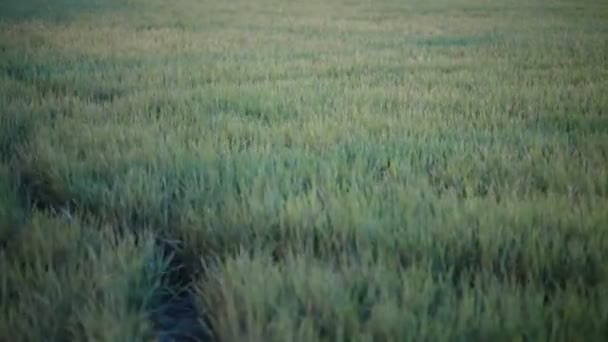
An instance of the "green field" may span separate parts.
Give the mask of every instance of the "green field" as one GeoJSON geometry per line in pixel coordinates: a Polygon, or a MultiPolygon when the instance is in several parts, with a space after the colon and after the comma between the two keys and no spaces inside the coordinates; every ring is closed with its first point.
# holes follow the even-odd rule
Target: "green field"
{"type": "Polygon", "coordinates": [[[0,0],[0,341],[167,341],[171,339],[208,341],[608,341],[608,2],[593,0],[309,0],[214,0],[0,0]]]}

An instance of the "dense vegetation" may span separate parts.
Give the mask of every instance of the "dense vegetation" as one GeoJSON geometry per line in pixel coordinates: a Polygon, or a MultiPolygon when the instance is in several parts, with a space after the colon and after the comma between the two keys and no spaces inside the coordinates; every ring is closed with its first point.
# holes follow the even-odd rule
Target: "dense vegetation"
{"type": "Polygon", "coordinates": [[[328,1],[95,0],[25,1],[0,0],[0,341],[142,341],[178,333],[217,341],[295,341],[608,340],[608,3],[588,0],[328,1]]]}

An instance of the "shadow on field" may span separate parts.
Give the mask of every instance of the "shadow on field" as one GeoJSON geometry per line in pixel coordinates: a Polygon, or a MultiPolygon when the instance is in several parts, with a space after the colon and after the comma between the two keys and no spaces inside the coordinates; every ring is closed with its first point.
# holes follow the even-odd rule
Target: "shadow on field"
{"type": "Polygon", "coordinates": [[[424,47],[463,47],[483,45],[490,44],[496,41],[497,37],[493,35],[487,34],[489,35],[471,36],[434,36],[417,40],[417,45],[424,47]]]}
{"type": "Polygon", "coordinates": [[[34,20],[57,21],[65,19],[82,12],[117,10],[125,7],[125,4],[114,0],[107,1],[93,0],[60,0],[56,1],[36,0],[30,0],[26,1],[4,1],[0,2],[0,18],[11,20],[34,20]]]}
{"type": "MultiPolygon", "coordinates": [[[[195,262],[196,258],[190,258],[182,253],[179,247],[180,243],[160,238],[157,238],[156,246],[163,259],[170,261],[168,271],[163,273],[161,281],[165,285],[158,295],[159,299],[156,305],[150,309],[149,315],[157,337],[160,342],[171,342],[175,341],[184,342],[204,342],[213,341],[212,329],[208,318],[197,307],[195,297],[191,289],[191,285],[197,278],[195,262]]],[[[30,207],[56,215],[61,214],[69,215],[69,209],[71,201],[66,194],[60,191],[48,180],[35,179],[30,173],[29,175],[21,175],[21,195],[30,207]]],[[[79,208],[82,215],[83,208],[79,208]]]]}
{"type": "Polygon", "coordinates": [[[89,65],[64,65],[59,67],[41,64],[11,64],[0,67],[0,72],[15,81],[26,84],[35,88],[37,92],[45,96],[49,95],[62,97],[69,96],[73,96],[99,103],[111,102],[125,94],[126,91],[115,85],[94,85],[75,82],[69,77],[72,75],[87,73],[91,73],[95,70],[105,66],[98,63],[89,65]]]}
{"type": "MultiPolygon", "coordinates": [[[[191,284],[196,281],[199,274],[197,264],[198,258],[184,255],[180,248],[181,243],[157,237],[156,242],[156,247],[163,260],[169,260],[168,271],[156,273],[161,275],[160,283],[165,284],[155,295],[159,300],[154,300],[148,314],[158,340],[162,342],[176,341],[185,342],[194,341],[205,342],[214,340],[208,318],[197,307],[195,297],[191,288],[191,284]]],[[[14,166],[12,172],[18,187],[17,194],[22,207],[26,209],[34,209],[54,215],[64,215],[71,220],[73,213],[94,217],[104,220],[94,207],[78,205],[61,182],[44,170],[34,168],[30,165],[21,165],[16,151],[20,142],[25,142],[27,133],[30,131],[26,121],[17,121],[10,125],[5,125],[1,127],[17,128],[18,136],[11,135],[7,143],[0,140],[0,154],[2,160],[9,159],[14,166]]],[[[133,228],[112,224],[118,233],[133,228]]],[[[0,235],[0,247],[6,243],[9,237],[0,235]]]]}
{"type": "Polygon", "coordinates": [[[179,246],[180,242],[157,239],[157,247],[166,259],[170,259],[170,269],[166,281],[171,289],[162,297],[160,306],[150,314],[160,342],[179,341],[197,341],[202,342],[213,341],[208,318],[198,310],[193,292],[190,288],[191,283],[195,280],[194,261],[189,261],[196,258],[189,258],[182,253],[179,246]]]}

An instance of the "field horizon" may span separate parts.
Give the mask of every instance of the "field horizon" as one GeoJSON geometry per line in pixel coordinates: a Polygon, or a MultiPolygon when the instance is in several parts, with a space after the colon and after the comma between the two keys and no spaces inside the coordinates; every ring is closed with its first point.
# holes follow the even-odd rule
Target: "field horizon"
{"type": "Polygon", "coordinates": [[[454,0],[330,0],[326,1],[98,0],[0,0],[0,340],[30,341],[608,341],[608,3],[586,0],[454,0]]]}

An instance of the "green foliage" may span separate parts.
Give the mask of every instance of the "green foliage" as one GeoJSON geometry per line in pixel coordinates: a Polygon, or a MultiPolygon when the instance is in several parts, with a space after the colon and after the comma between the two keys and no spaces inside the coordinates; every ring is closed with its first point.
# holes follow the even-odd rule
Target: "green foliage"
{"type": "Polygon", "coordinates": [[[0,277],[0,306],[3,318],[0,322],[0,328],[4,337],[32,341],[44,339],[49,341],[74,340],[137,341],[152,340],[153,335],[148,318],[148,310],[154,303],[154,297],[162,285],[158,281],[159,275],[149,276],[150,257],[154,252],[152,239],[144,235],[137,239],[132,234],[116,236],[109,227],[76,219],[55,218],[39,213],[33,213],[31,221],[21,227],[17,235],[0,252],[0,263],[3,271],[0,277]]]}
{"type": "Polygon", "coordinates": [[[608,146],[606,65],[608,9],[594,2],[454,1],[405,2],[240,0],[231,2],[179,0],[175,2],[133,0],[117,6],[98,3],[103,10],[69,5],[71,16],[47,22],[16,19],[0,22],[0,151],[1,297],[0,336],[20,340],[148,340],[155,334],[150,318],[167,307],[166,294],[177,284],[195,287],[200,319],[209,320],[218,341],[414,340],[601,340],[608,338],[607,260],[608,256],[608,146]],[[153,240],[180,240],[180,264],[170,266],[153,240]],[[180,265],[179,273],[168,285],[166,271],[180,265]]]}

